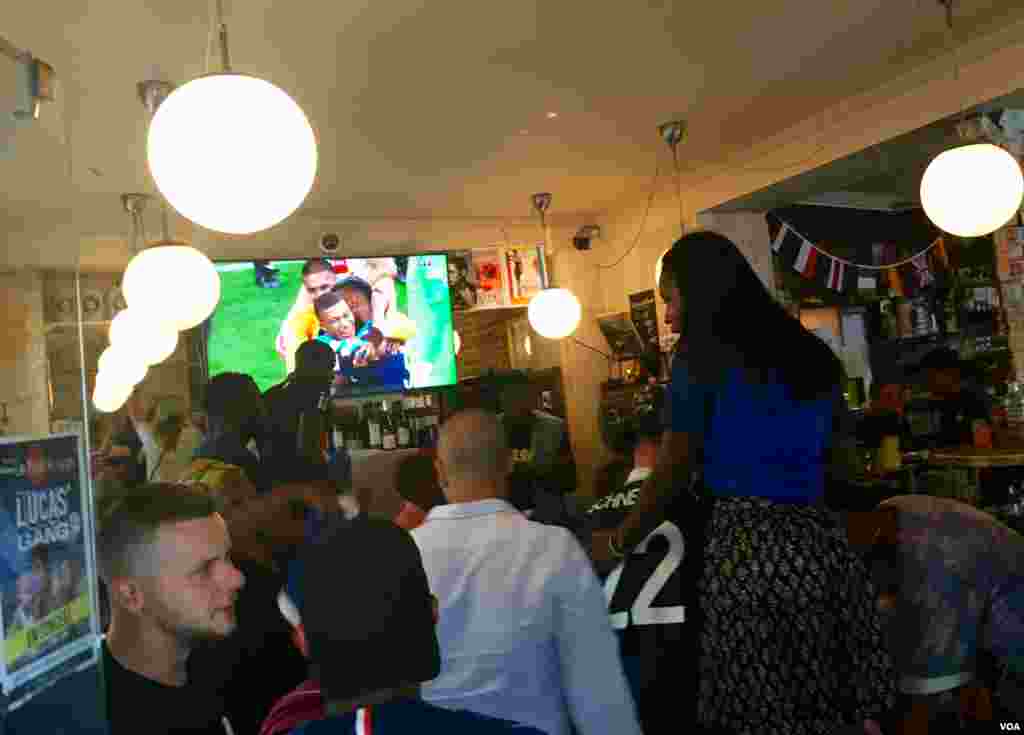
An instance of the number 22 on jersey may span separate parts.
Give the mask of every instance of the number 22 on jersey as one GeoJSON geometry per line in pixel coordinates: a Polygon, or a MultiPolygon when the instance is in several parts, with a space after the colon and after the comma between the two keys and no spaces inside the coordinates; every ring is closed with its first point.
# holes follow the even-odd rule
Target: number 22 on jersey
{"type": "MultiPolygon", "coordinates": [[[[622,630],[630,626],[678,624],[685,622],[685,606],[680,604],[655,606],[654,602],[682,563],[685,552],[685,541],[679,528],[673,523],[666,521],[649,534],[622,563],[617,566],[606,579],[604,588],[609,607],[610,618],[613,629],[622,630]],[[630,568],[631,562],[635,565],[641,555],[648,554],[651,541],[662,536],[669,544],[661,559],[633,596],[632,601],[615,599],[624,572],[630,568]]],[[[636,588],[631,583],[628,588],[636,588]]]]}

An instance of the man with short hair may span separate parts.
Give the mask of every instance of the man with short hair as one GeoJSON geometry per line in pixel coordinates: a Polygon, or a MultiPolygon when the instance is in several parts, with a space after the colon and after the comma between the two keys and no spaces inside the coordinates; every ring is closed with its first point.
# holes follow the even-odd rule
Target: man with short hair
{"type": "Polygon", "coordinates": [[[441,675],[424,688],[425,700],[447,708],[461,708],[530,725],[552,735],[610,733],[628,735],[640,732],[633,700],[627,685],[599,583],[582,548],[566,529],[530,522],[505,499],[511,460],[502,424],[495,414],[471,409],[451,417],[442,429],[435,466],[449,504],[433,508],[424,524],[411,532],[420,548],[431,587],[440,600],[439,638],[444,659],[441,675]]]}
{"type": "Polygon", "coordinates": [[[245,579],[229,558],[231,547],[228,531],[212,497],[201,487],[175,484],[155,484],[106,496],[101,502],[97,552],[101,577],[108,588],[113,617],[103,646],[108,714],[111,735],[126,733],[231,735],[218,682],[203,679],[204,672],[190,669],[190,654],[199,642],[224,638],[236,630],[235,601],[245,579]]]}
{"type": "Polygon", "coordinates": [[[353,521],[335,521],[306,547],[290,572],[288,584],[279,597],[282,613],[294,628],[296,645],[312,662],[316,676],[279,701],[261,728],[260,735],[306,735],[422,733],[540,735],[537,730],[512,722],[463,711],[452,711],[425,703],[420,698],[420,684],[437,676],[441,666],[436,631],[437,610],[417,547],[409,535],[389,522],[360,518],[353,521]],[[358,558],[373,559],[373,564],[357,563],[358,558]]]}
{"type": "Polygon", "coordinates": [[[288,373],[295,371],[295,352],[302,343],[316,338],[320,328],[313,306],[314,301],[334,288],[337,283],[337,275],[332,264],[325,258],[315,258],[307,261],[301,270],[302,286],[297,293],[295,302],[282,322],[275,344],[276,350],[285,361],[288,373]]]}

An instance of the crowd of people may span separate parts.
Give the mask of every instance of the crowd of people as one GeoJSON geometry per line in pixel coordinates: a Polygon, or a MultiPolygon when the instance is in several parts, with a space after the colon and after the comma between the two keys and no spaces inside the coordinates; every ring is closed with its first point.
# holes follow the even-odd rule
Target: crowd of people
{"type": "MultiPolygon", "coordinates": [[[[668,392],[634,423],[632,467],[624,483],[579,512],[564,504],[548,518],[538,502],[516,503],[516,446],[539,450],[526,464],[556,464],[563,440],[516,437],[517,410],[465,409],[445,421],[436,450],[404,461],[395,480],[403,505],[390,519],[370,518],[358,498],[338,502],[338,476],[304,452],[304,410],[334,377],[338,348],[319,339],[302,344],[290,379],[262,396],[248,376],[224,373],[209,382],[204,433],[189,461],[147,460],[146,482],[111,481],[99,497],[97,554],[109,612],[102,651],[111,735],[136,732],[246,735],[429,732],[579,735],[686,732],[726,734],[908,733],[1020,715],[1008,699],[979,701],[975,686],[1024,658],[1024,539],[977,511],[950,500],[893,499],[880,511],[887,520],[867,560],[856,554],[823,498],[842,438],[841,367],[832,352],[776,304],[731,241],[707,232],[685,235],[665,257],[659,288],[667,304],[667,322],[681,337],[668,392]]],[[[131,413],[135,427],[155,424],[153,445],[174,454],[186,429],[138,408],[131,413]]],[[[329,290],[311,299],[326,330],[340,301],[323,301],[329,290]]]]}

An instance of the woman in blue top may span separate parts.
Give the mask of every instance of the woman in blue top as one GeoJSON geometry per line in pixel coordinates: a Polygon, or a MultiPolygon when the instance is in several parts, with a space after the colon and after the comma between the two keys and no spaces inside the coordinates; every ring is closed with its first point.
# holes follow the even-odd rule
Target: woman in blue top
{"type": "Polygon", "coordinates": [[[660,523],[671,500],[688,487],[694,469],[702,469],[706,486],[717,496],[755,496],[785,503],[819,503],[822,499],[835,413],[841,399],[841,364],[828,346],[807,330],[772,297],[734,243],[715,232],[699,231],[683,236],[663,258],[659,290],[666,303],[666,321],[681,337],[672,369],[667,424],[656,467],[640,491],[637,506],[616,530],[594,536],[592,548],[593,557],[617,556],[641,542],[660,523]],[[701,464],[693,460],[703,452],[701,464]]]}

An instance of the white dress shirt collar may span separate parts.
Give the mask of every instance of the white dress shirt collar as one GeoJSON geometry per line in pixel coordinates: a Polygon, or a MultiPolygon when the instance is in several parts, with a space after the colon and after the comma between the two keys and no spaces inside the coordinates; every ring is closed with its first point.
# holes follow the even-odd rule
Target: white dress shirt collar
{"type": "Polygon", "coordinates": [[[495,498],[470,502],[449,504],[434,507],[427,516],[426,521],[439,520],[450,520],[490,515],[503,512],[519,513],[515,507],[503,499],[495,498]]]}

